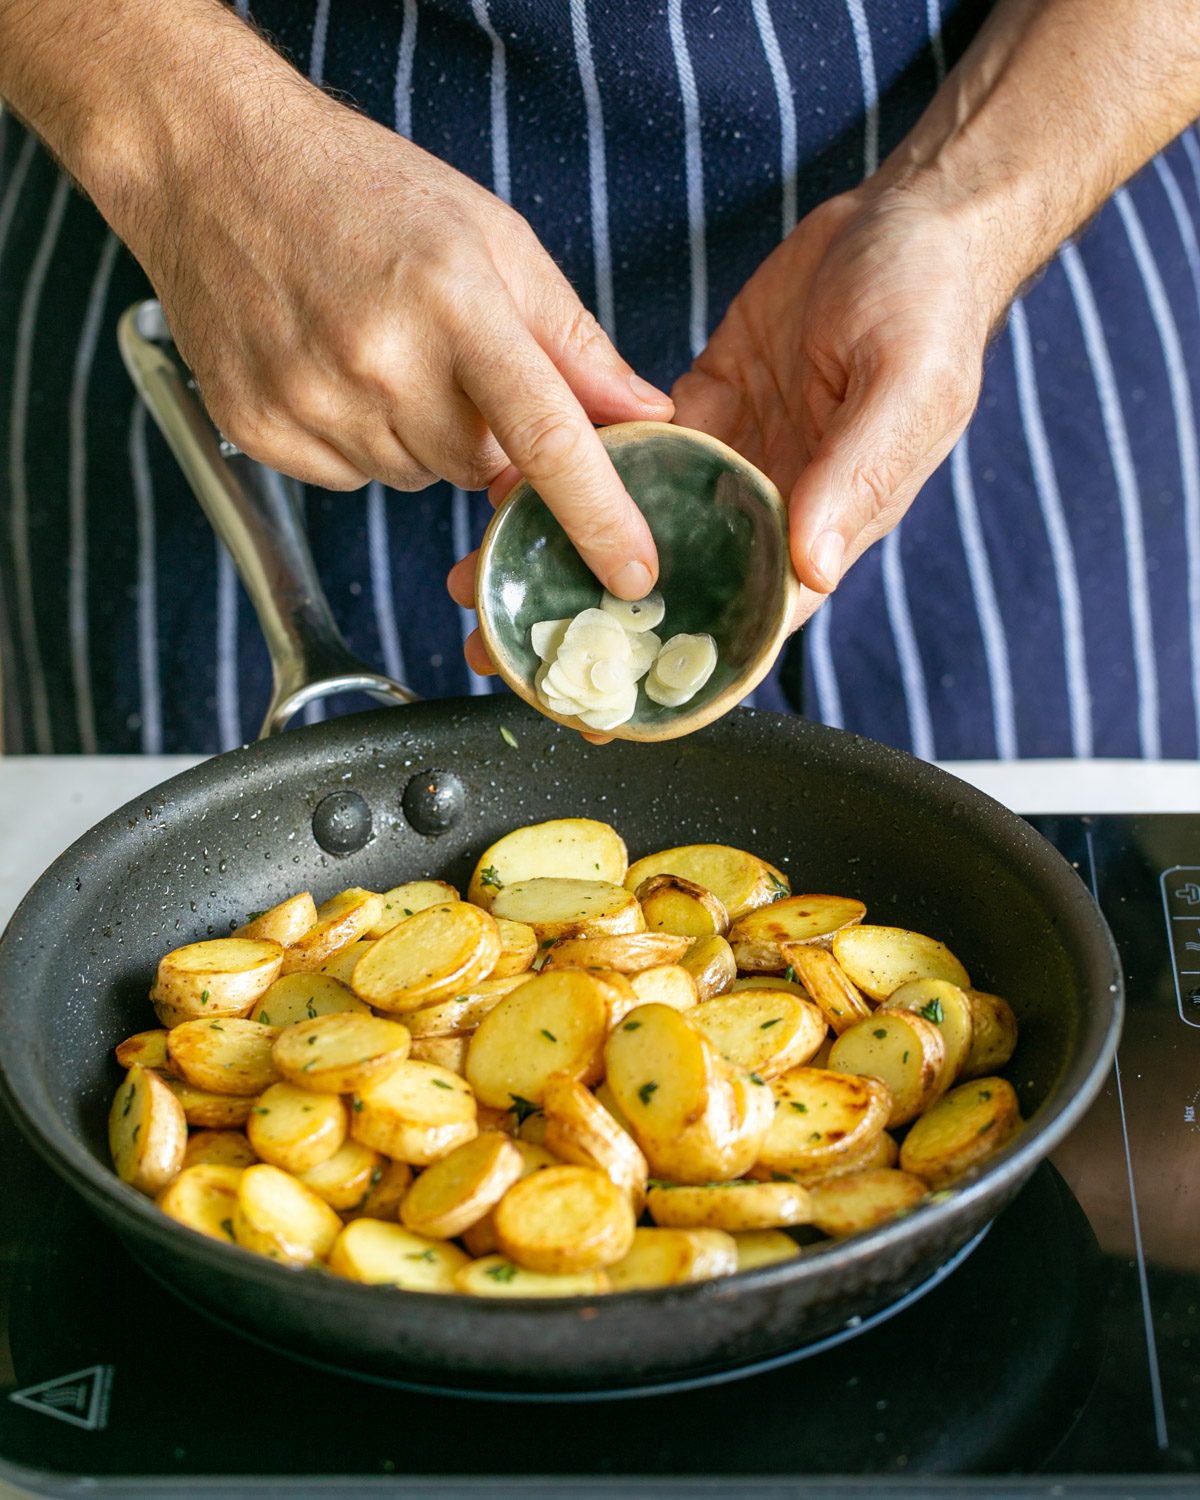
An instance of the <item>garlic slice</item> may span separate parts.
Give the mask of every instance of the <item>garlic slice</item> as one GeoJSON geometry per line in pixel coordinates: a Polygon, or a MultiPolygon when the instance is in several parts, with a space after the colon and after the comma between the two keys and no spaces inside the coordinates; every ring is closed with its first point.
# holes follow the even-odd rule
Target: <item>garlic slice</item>
{"type": "Polygon", "coordinates": [[[602,597],[600,608],[619,622],[626,631],[636,633],[652,630],[662,622],[665,614],[665,604],[662,594],[656,589],[639,600],[629,601],[618,598],[605,591],[602,597]]]}
{"type": "Polygon", "coordinates": [[[540,621],[532,625],[530,635],[532,649],[545,664],[553,661],[572,622],[570,618],[540,621]]]}
{"type": "Polygon", "coordinates": [[[662,645],[661,639],[652,629],[631,635],[629,639],[634,677],[638,680],[644,677],[651,669],[662,645]]]}
{"type": "Polygon", "coordinates": [[[665,643],[655,661],[653,672],[662,686],[676,690],[689,689],[694,693],[707,682],[715,668],[717,660],[715,641],[706,633],[676,635],[665,643]]]}

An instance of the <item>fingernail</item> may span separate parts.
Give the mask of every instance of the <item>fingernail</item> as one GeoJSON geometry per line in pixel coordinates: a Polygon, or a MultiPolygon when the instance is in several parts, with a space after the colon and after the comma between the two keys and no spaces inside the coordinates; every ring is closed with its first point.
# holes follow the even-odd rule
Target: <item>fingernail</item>
{"type": "Polygon", "coordinates": [[[810,561],[830,589],[834,588],[840,580],[845,549],[845,544],[842,536],[834,530],[826,530],[819,534],[810,550],[810,561]]]}
{"type": "Polygon", "coordinates": [[[618,597],[630,600],[641,599],[651,590],[653,580],[649,569],[639,561],[633,561],[625,564],[609,577],[607,586],[610,592],[618,597]]]}
{"type": "Polygon", "coordinates": [[[644,404],[660,408],[670,404],[670,397],[635,373],[631,373],[629,377],[629,385],[636,398],[644,404]]]}

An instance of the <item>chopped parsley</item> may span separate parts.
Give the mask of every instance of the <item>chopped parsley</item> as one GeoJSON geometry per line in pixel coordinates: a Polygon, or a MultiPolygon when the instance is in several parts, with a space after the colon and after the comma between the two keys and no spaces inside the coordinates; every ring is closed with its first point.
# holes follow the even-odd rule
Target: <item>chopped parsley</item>
{"type": "Polygon", "coordinates": [[[258,1018],[260,1023],[266,1025],[270,1025],[268,1013],[265,1010],[261,1010],[258,1018]]]}
{"type": "Polygon", "coordinates": [[[509,728],[505,725],[501,725],[499,730],[501,738],[509,747],[514,749],[518,747],[518,741],[509,728]]]}
{"type": "Polygon", "coordinates": [[[643,1105],[648,1105],[651,1097],[657,1090],[659,1086],[656,1081],[651,1080],[640,1086],[637,1092],[640,1100],[643,1105]]]}
{"type": "Polygon", "coordinates": [[[872,1033],[875,1038],[880,1039],[886,1038],[888,1034],[886,1028],[875,1028],[872,1033]]]}
{"type": "Polygon", "coordinates": [[[980,1089],[978,1092],[978,1099],[982,1102],[990,1101],[992,1097],[992,1091],[989,1089],[980,1089]]]}
{"type": "Polygon", "coordinates": [[[539,945],[541,950],[547,950],[555,946],[558,941],[558,937],[550,937],[542,940],[539,945]]]}
{"type": "Polygon", "coordinates": [[[752,1083],[758,1086],[765,1086],[765,1082],[756,1072],[751,1072],[748,1076],[752,1083]]]}
{"type": "Polygon", "coordinates": [[[511,1263],[501,1262],[487,1268],[484,1274],[497,1282],[508,1283],[514,1280],[517,1274],[517,1267],[511,1263]]]}
{"type": "Polygon", "coordinates": [[[767,1020],[760,1024],[760,1029],[766,1030],[780,1023],[783,1017],[776,1017],[767,1020]]]}
{"type": "Polygon", "coordinates": [[[991,1130],[997,1122],[993,1119],[987,1122],[976,1131],[977,1136],[981,1136],[991,1130]]]}
{"type": "Polygon", "coordinates": [[[519,1095],[510,1093],[509,1097],[512,1101],[512,1110],[518,1126],[531,1116],[540,1112],[540,1107],[531,1101],[519,1095]]]}
{"type": "Polygon", "coordinates": [[[411,908],[404,907],[402,909],[404,913],[405,917],[410,917],[414,914],[411,908]]]}
{"type": "Polygon", "coordinates": [[[432,1085],[447,1091],[453,1091],[453,1086],[440,1078],[434,1078],[430,1080],[432,1085]]]}
{"type": "Polygon", "coordinates": [[[312,1034],[307,1039],[307,1044],[311,1046],[316,1044],[318,1038],[316,1034],[312,1034]]]}
{"type": "Polygon", "coordinates": [[[252,1113],[262,1116],[268,1115],[270,1111],[269,1107],[255,1106],[252,1109],[252,1113]]]}
{"type": "Polygon", "coordinates": [[[799,977],[793,966],[789,964],[785,971],[785,982],[796,984],[799,983],[799,977]]]}
{"type": "Polygon", "coordinates": [[[306,1014],[309,1019],[313,1019],[317,1018],[318,1013],[316,1009],[313,997],[310,997],[306,1004],[306,1014]]]}
{"type": "Polygon", "coordinates": [[[546,1028],[541,1028],[541,1035],[551,1042],[556,1044],[557,1040],[555,1035],[546,1028]]]}
{"type": "Polygon", "coordinates": [[[772,903],[788,897],[791,893],[788,886],[783,882],[772,872],[768,872],[772,903]]]}
{"type": "Polygon", "coordinates": [[[480,872],[480,882],[482,886],[492,888],[497,890],[501,889],[503,884],[494,866],[489,866],[480,872]]]}
{"type": "Polygon", "coordinates": [[[435,1259],[435,1253],[432,1248],[428,1248],[422,1251],[406,1253],[405,1258],[410,1260],[434,1263],[435,1259]]]}
{"type": "Polygon", "coordinates": [[[791,1108],[798,1113],[804,1114],[808,1112],[808,1107],[804,1102],[792,1100],[789,1103],[791,1108]]]}
{"type": "Polygon", "coordinates": [[[210,1029],[221,1031],[225,1030],[219,1021],[210,1022],[210,1029]]]}
{"type": "Polygon", "coordinates": [[[136,1093],[136,1085],[131,1083],[122,1114],[123,1118],[129,1115],[136,1093]]]}
{"type": "Polygon", "coordinates": [[[207,988],[201,991],[200,1000],[202,1004],[207,1004],[209,999],[209,991],[207,988]]]}
{"type": "Polygon", "coordinates": [[[909,1059],[910,1053],[907,1048],[902,1055],[902,1064],[907,1064],[909,1059]]]}
{"type": "Polygon", "coordinates": [[[352,1107],[355,1112],[361,1112],[363,1108],[363,1102],[360,1096],[355,1093],[352,1097],[352,1107]]]}
{"type": "Polygon", "coordinates": [[[641,1022],[634,1020],[624,1022],[623,1030],[628,1031],[634,1031],[640,1028],[642,1024],[641,1022]]]}
{"type": "Polygon", "coordinates": [[[220,1220],[220,1227],[232,1241],[235,1238],[232,1220],[227,1217],[220,1220]]]}
{"type": "Polygon", "coordinates": [[[944,1013],[940,1000],[934,998],[918,1010],[917,1014],[934,1024],[941,1024],[944,1019],[944,1013]]]}

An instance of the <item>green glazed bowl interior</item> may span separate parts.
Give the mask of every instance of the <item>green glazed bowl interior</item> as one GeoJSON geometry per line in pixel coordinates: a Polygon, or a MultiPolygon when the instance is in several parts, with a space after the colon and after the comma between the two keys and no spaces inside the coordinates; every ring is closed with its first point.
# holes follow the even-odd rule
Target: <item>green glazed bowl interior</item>
{"type": "MultiPolygon", "coordinates": [[[[666,739],[702,726],[734,707],[766,674],[785,638],[798,586],[789,561],[785,510],[775,485],[731,449],[707,435],[662,423],[636,422],[601,429],[600,436],[624,484],[645,515],[658,550],[666,616],[656,632],[665,640],[679,633],[709,633],[716,642],[718,661],[710,680],[689,703],[678,708],[660,707],[641,690],[633,719],[612,733],[630,739],[666,739]]],[[[556,719],[537,699],[532,682],[541,663],[530,643],[530,628],[540,620],[569,617],[598,604],[603,590],[548,507],[527,482],[521,481],[495,515],[484,538],[477,577],[477,603],[483,640],[502,677],[525,701],[556,719]]]]}

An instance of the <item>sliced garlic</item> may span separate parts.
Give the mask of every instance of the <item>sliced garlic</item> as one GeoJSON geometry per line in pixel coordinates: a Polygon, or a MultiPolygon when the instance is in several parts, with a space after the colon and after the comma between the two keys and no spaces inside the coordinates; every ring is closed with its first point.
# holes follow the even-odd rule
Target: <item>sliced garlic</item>
{"type": "Polygon", "coordinates": [[[545,664],[553,661],[569,627],[572,622],[570,618],[547,620],[533,624],[530,637],[532,649],[545,664]]]}
{"type": "Polygon", "coordinates": [[[653,590],[640,600],[629,601],[618,598],[605,591],[602,598],[600,608],[618,621],[626,631],[634,633],[652,630],[661,623],[665,614],[665,603],[659,590],[653,590]]]}
{"type": "Polygon", "coordinates": [[[596,731],[606,731],[616,728],[625,723],[631,718],[636,708],[637,686],[631,682],[626,693],[615,706],[607,708],[592,708],[581,711],[578,716],[585,725],[596,731]]]}
{"type": "Polygon", "coordinates": [[[661,639],[652,629],[629,636],[634,677],[639,680],[651,670],[662,644],[661,639]]]}
{"type": "Polygon", "coordinates": [[[687,703],[695,695],[696,689],[673,689],[665,686],[653,671],[644,679],[643,687],[647,697],[652,701],[664,707],[679,707],[687,703]]]}
{"type": "Polygon", "coordinates": [[[622,693],[634,682],[631,663],[623,663],[610,659],[601,659],[591,666],[589,674],[590,685],[598,693],[607,697],[622,693]]]}
{"type": "Polygon", "coordinates": [[[716,666],[717,656],[715,642],[710,634],[678,634],[666,642],[658,654],[653,669],[654,674],[663,686],[670,689],[689,689],[694,693],[707,682],[716,666]]]}

